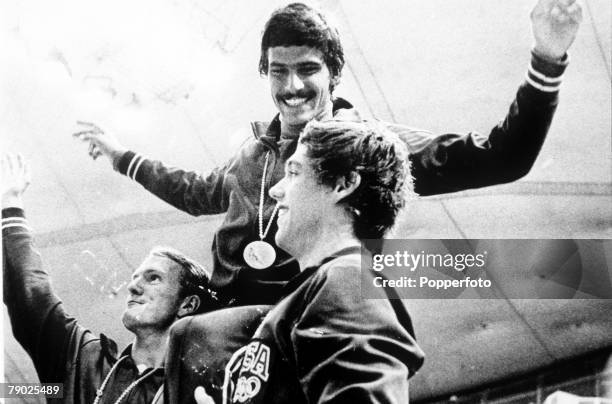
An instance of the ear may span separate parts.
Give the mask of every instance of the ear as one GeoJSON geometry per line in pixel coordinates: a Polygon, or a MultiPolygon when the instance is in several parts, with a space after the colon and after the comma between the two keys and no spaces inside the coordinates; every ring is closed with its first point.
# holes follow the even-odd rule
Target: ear
{"type": "Polygon", "coordinates": [[[184,298],[181,304],[177,313],[177,317],[180,318],[193,314],[197,311],[201,303],[200,297],[196,295],[191,295],[184,298]]]}
{"type": "Polygon", "coordinates": [[[330,91],[333,92],[339,84],[340,82],[340,75],[334,75],[336,76],[332,76],[330,80],[330,91]]]}
{"type": "Polygon", "coordinates": [[[336,196],[336,202],[343,200],[354,192],[359,186],[361,181],[361,177],[359,173],[355,171],[351,171],[347,176],[343,177],[337,179],[335,187],[333,191],[336,196]]]}

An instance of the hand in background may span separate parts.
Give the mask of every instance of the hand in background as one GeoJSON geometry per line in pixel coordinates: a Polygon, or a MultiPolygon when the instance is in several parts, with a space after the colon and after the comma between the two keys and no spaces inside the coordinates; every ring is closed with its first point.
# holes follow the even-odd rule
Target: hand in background
{"type": "Polygon", "coordinates": [[[27,188],[31,181],[29,167],[21,154],[4,154],[1,159],[1,165],[0,190],[2,201],[2,208],[18,207],[23,209],[23,194],[27,188]]]}

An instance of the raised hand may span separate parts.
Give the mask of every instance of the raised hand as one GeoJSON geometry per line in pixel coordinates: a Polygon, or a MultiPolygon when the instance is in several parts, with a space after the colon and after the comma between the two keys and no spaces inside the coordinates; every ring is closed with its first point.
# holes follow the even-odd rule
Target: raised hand
{"type": "Polygon", "coordinates": [[[532,28],[535,40],[535,44],[534,51],[541,56],[553,60],[559,59],[563,57],[575,39],[579,26],[582,20],[582,7],[574,0],[539,0],[531,13],[532,28]]]}
{"type": "Polygon", "coordinates": [[[95,161],[99,156],[104,155],[114,164],[127,150],[117,139],[115,136],[110,133],[106,132],[93,123],[81,121],[77,121],[77,124],[80,125],[80,130],[72,135],[77,138],[85,142],[89,142],[89,154],[95,161]]]}
{"type": "Polygon", "coordinates": [[[0,190],[2,201],[2,208],[17,207],[23,208],[22,196],[31,181],[29,167],[21,154],[6,154],[2,156],[0,166],[1,164],[0,190]]]}

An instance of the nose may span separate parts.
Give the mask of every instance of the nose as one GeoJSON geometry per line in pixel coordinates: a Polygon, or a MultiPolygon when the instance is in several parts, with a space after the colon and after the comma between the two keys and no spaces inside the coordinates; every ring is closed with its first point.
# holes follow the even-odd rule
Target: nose
{"type": "Polygon", "coordinates": [[[269,196],[276,200],[278,202],[280,202],[284,196],[284,192],[283,185],[284,179],[282,179],[282,180],[272,187],[270,188],[269,192],[269,196]]]}
{"type": "Polygon", "coordinates": [[[298,72],[293,72],[289,74],[288,81],[288,90],[293,93],[294,93],[303,89],[304,89],[304,83],[297,73],[298,72]]]}
{"type": "Polygon", "coordinates": [[[138,295],[142,294],[142,286],[140,283],[141,278],[142,277],[139,276],[132,278],[127,287],[128,290],[130,294],[134,295],[138,295]]]}

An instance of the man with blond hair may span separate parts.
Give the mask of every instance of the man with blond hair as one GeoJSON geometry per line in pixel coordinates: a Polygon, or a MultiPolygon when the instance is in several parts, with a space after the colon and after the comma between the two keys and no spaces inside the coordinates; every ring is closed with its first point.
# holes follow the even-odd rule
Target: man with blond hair
{"type": "Polygon", "coordinates": [[[160,399],[164,377],[164,363],[170,326],[179,318],[216,309],[218,305],[214,294],[208,286],[210,276],[205,269],[176,250],[162,247],[154,248],[134,272],[128,285],[126,306],[121,319],[124,327],[134,335],[133,342],[118,355],[117,344],[103,334],[97,335],[82,326],[65,311],[64,305],[52,291],[49,274],[44,271],[40,255],[34,248],[32,231],[25,217],[23,195],[30,182],[28,167],[20,155],[4,155],[1,160],[1,185],[4,301],[7,307],[14,336],[31,357],[41,383],[63,383],[63,398],[49,398],[50,402],[93,404],[114,403],[150,403],[160,399]]]}

